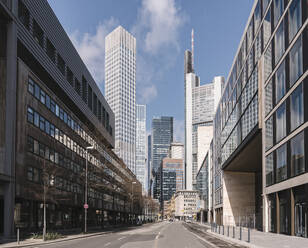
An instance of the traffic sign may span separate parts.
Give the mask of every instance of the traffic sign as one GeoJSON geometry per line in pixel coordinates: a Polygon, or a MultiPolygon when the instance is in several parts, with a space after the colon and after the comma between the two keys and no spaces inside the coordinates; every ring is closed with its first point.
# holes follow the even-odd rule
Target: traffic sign
{"type": "Polygon", "coordinates": [[[84,204],[84,209],[88,209],[89,208],[88,204],[84,204]]]}

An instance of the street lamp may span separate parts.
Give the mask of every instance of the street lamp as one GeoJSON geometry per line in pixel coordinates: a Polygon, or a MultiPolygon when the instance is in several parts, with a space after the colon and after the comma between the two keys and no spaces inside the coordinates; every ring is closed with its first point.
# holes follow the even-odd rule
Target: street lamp
{"type": "Polygon", "coordinates": [[[88,150],[94,150],[94,146],[88,146],[90,147],[86,147],[86,166],[85,183],[85,202],[84,206],[85,214],[85,221],[84,226],[85,224],[84,229],[85,233],[87,233],[87,212],[88,206],[87,202],[88,192],[88,150]]]}
{"type": "Polygon", "coordinates": [[[131,210],[132,216],[132,220],[133,218],[133,185],[137,183],[134,181],[132,181],[132,193],[131,198],[132,202],[131,207],[132,208],[131,210]]]}

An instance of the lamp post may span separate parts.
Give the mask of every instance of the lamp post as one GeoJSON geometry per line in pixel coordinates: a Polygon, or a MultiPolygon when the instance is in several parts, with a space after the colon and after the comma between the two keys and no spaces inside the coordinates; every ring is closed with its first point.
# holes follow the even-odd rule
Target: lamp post
{"type": "Polygon", "coordinates": [[[87,202],[88,192],[88,150],[94,150],[94,146],[89,146],[91,147],[86,147],[86,165],[85,182],[85,199],[84,203],[85,202],[84,206],[85,214],[84,232],[87,233],[87,212],[88,206],[87,202]]]}
{"type": "Polygon", "coordinates": [[[132,216],[132,220],[133,218],[133,185],[137,183],[134,181],[132,181],[132,193],[131,198],[132,202],[131,207],[132,208],[131,210],[132,216]]]}

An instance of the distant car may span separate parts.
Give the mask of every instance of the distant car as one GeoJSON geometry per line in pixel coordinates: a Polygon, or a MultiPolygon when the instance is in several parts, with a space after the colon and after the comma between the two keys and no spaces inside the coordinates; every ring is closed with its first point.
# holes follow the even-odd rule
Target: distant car
{"type": "Polygon", "coordinates": [[[184,222],[188,223],[192,223],[193,222],[189,219],[184,222]]]}

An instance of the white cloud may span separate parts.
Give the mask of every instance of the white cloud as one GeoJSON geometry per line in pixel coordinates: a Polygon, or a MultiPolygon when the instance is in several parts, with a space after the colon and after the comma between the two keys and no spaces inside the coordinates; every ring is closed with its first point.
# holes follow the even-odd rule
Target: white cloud
{"type": "Polygon", "coordinates": [[[180,142],[184,144],[185,133],[184,120],[179,120],[175,119],[174,122],[174,141],[180,142]]]}
{"type": "Polygon", "coordinates": [[[161,47],[168,46],[172,46],[179,50],[178,35],[179,29],[183,24],[186,20],[186,15],[180,11],[180,8],[176,5],[175,0],[142,0],[142,4],[139,13],[138,23],[133,27],[133,32],[137,33],[137,35],[141,35],[144,42],[144,49],[148,52],[154,54],[159,51],[161,47]]]}
{"type": "Polygon", "coordinates": [[[118,25],[118,21],[112,17],[110,19],[102,23],[99,23],[96,29],[96,34],[85,33],[81,34],[78,30],[74,31],[73,33],[69,35],[71,40],[87,67],[97,83],[102,84],[104,79],[104,72],[105,50],[105,36],[110,32],[118,25]]]}

